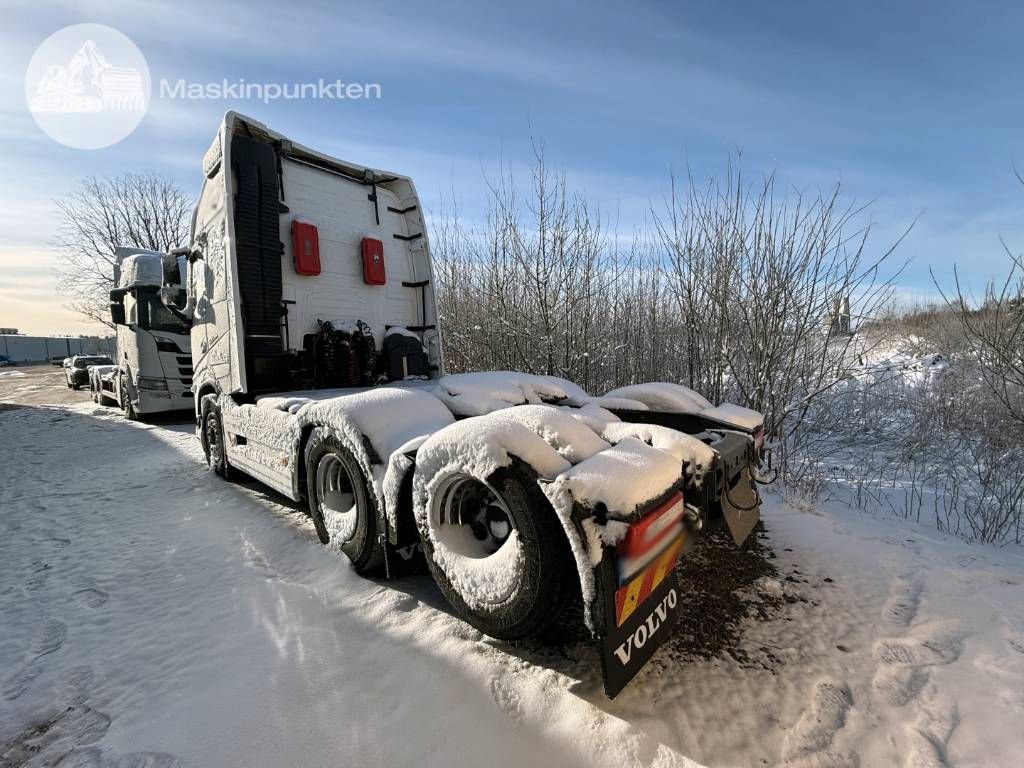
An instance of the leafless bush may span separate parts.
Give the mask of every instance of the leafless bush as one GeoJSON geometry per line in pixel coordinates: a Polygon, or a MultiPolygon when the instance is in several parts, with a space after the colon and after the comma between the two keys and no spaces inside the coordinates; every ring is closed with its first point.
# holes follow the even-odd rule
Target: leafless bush
{"type": "Polygon", "coordinates": [[[87,178],[66,198],[57,202],[59,224],[55,243],[63,255],[58,268],[61,276],[60,289],[72,299],[70,306],[90,319],[109,326],[108,295],[113,285],[114,249],[120,246],[143,248],[164,252],[184,244],[189,232],[191,202],[171,180],[154,175],[127,174],[113,179],[87,178]]]}
{"type": "Polygon", "coordinates": [[[846,383],[818,405],[844,410],[846,414],[824,440],[831,449],[829,466],[818,466],[819,474],[832,474],[830,486],[847,490],[848,501],[863,510],[935,525],[940,530],[974,541],[993,544],[1021,543],[1024,518],[1024,451],[1016,429],[1008,429],[1004,407],[984,382],[969,346],[958,344],[955,336],[943,339],[939,334],[957,323],[950,309],[940,308],[926,323],[916,311],[902,328],[897,319],[890,319],[902,346],[918,346],[917,353],[935,351],[928,338],[949,345],[948,366],[931,378],[895,365],[863,388],[857,380],[846,383]]]}
{"type": "Polygon", "coordinates": [[[668,255],[668,274],[680,326],[686,330],[681,349],[687,368],[684,382],[714,399],[738,401],[766,414],[766,429],[780,437],[779,456],[784,478],[791,486],[817,486],[810,468],[827,458],[822,438],[844,414],[823,397],[849,378],[856,363],[850,326],[836,323],[836,309],[843,300],[853,300],[851,323],[854,328],[870,320],[887,304],[894,273],[882,277],[881,268],[894,249],[869,258],[866,249],[869,229],[858,224],[864,209],[842,201],[839,187],[809,197],[797,191],[781,196],[771,175],[755,185],[746,186],[741,173],[730,165],[725,175],[701,187],[691,178],[681,192],[675,179],[665,213],[657,217],[659,237],[668,255]]]}
{"type": "Polygon", "coordinates": [[[831,419],[844,418],[842,409],[829,408],[823,397],[847,379],[856,363],[850,330],[831,323],[842,299],[851,300],[854,327],[874,317],[885,304],[893,275],[881,275],[891,249],[871,258],[867,254],[868,229],[858,224],[864,209],[842,203],[838,186],[826,194],[779,193],[772,176],[750,186],[730,163],[721,177],[700,185],[690,177],[683,188],[674,177],[663,211],[652,212],[653,229],[624,238],[611,230],[590,202],[569,190],[565,177],[552,171],[538,149],[528,193],[523,194],[507,174],[490,184],[486,222],[475,228],[463,228],[454,205],[436,218],[432,236],[447,361],[451,370],[511,369],[563,376],[598,394],[614,387],[644,381],[680,381],[716,401],[735,401],[766,413],[768,430],[783,437],[780,452],[786,480],[815,493],[821,484],[810,469],[820,460],[831,419]]]}
{"type": "Polygon", "coordinates": [[[595,393],[653,376],[675,381],[678,357],[674,352],[677,320],[654,252],[639,234],[624,244],[585,198],[568,190],[565,177],[552,171],[538,149],[529,191],[522,194],[511,177],[503,176],[490,184],[487,220],[476,228],[463,228],[454,204],[435,218],[432,239],[447,364],[451,371],[509,369],[566,377],[595,393]]]}
{"type": "Polygon", "coordinates": [[[959,323],[985,383],[1003,407],[1004,411],[1020,425],[1024,425],[1024,261],[1003,245],[1013,264],[1002,283],[991,282],[987,285],[979,307],[975,309],[974,304],[961,284],[958,273],[955,269],[955,290],[948,298],[943,294],[959,323]]]}
{"type": "Polygon", "coordinates": [[[1022,541],[1024,461],[1016,430],[1006,429],[1005,391],[991,385],[996,370],[1014,382],[1019,311],[1012,289],[989,290],[985,314],[943,305],[896,310],[889,295],[899,265],[882,274],[893,249],[869,257],[862,209],[842,202],[838,187],[823,194],[778,193],[773,177],[749,186],[735,167],[705,184],[673,179],[665,206],[652,214],[653,229],[622,238],[585,198],[570,191],[565,177],[552,171],[538,150],[529,189],[523,194],[507,174],[490,185],[487,219],[475,228],[464,228],[454,207],[435,219],[433,240],[447,362],[451,370],[512,369],[566,377],[597,394],[617,386],[645,381],[678,381],[715,400],[738,402],[764,412],[778,440],[777,457],[786,495],[806,505],[831,492],[866,510],[936,526],[970,540],[989,543],[1022,541]],[[895,347],[912,356],[942,351],[950,364],[934,373],[886,359],[895,347]],[[837,321],[836,308],[844,297],[852,302],[849,326],[837,321]]]}

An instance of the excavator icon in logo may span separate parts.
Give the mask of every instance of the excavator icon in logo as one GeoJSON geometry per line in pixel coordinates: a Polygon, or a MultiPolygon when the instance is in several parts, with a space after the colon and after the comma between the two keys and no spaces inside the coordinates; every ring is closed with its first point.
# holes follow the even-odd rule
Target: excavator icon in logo
{"type": "Polygon", "coordinates": [[[149,104],[151,86],[148,66],[142,53],[132,41],[116,29],[98,24],[80,24],[62,28],[41,43],[30,61],[25,82],[26,101],[29,111],[41,129],[52,138],[68,146],[83,149],[98,149],[112,145],[130,135],[142,120],[149,104]]]}
{"type": "Polygon", "coordinates": [[[136,68],[111,66],[94,41],[89,38],[72,57],[66,66],[50,66],[37,86],[37,95],[31,100],[30,109],[34,112],[92,113],[104,110],[143,111],[146,106],[146,96],[141,73],[136,68]]]}

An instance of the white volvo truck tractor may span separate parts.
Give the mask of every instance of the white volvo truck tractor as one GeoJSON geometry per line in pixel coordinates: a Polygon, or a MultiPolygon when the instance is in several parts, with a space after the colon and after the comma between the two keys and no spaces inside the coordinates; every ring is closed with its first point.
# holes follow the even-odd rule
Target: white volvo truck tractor
{"type": "Polygon", "coordinates": [[[190,321],[197,433],[211,468],[227,480],[240,471],[307,506],[320,540],[345,554],[358,572],[394,576],[423,561],[457,615],[494,638],[516,640],[550,627],[571,601],[581,601],[585,621],[601,651],[606,693],[614,697],[666,639],[687,593],[674,574],[678,559],[697,536],[724,520],[740,542],[758,521],[759,500],[753,480],[763,451],[760,414],[734,406],[716,407],[679,384],[646,384],[594,398],[569,381],[512,371],[445,375],[428,239],[420,201],[408,176],[341,161],[301,145],[254,120],[229,111],[202,162],[205,181],[192,221],[186,301],[172,308],[190,321]]]}
{"type": "Polygon", "coordinates": [[[133,248],[118,248],[115,253],[115,287],[110,293],[111,317],[116,329],[116,368],[92,372],[90,382],[94,401],[119,406],[130,420],[138,419],[154,413],[193,409],[192,366],[190,338],[190,323],[166,306],[162,294],[170,293],[173,298],[184,292],[181,283],[188,266],[185,255],[161,253],[133,248]]]}

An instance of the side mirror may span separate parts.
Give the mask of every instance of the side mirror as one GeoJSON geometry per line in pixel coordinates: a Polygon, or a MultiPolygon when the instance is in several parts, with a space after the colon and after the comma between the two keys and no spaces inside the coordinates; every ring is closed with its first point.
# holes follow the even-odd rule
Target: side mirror
{"type": "Polygon", "coordinates": [[[116,325],[126,325],[126,317],[124,304],[120,302],[114,302],[110,304],[111,321],[116,325]]]}

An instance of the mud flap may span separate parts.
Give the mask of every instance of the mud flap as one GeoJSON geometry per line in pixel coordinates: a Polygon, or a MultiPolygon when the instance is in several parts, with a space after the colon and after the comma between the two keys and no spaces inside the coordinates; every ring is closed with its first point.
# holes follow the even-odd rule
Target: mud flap
{"type": "Polygon", "coordinates": [[[409,460],[401,485],[396,512],[392,520],[380,520],[380,530],[387,532],[381,537],[384,549],[386,577],[390,579],[429,572],[412,512],[412,488],[413,472],[411,468],[415,459],[415,454],[406,454],[409,460]]]}
{"type": "Polygon", "coordinates": [[[606,549],[596,574],[599,584],[604,626],[603,635],[598,640],[605,693],[610,698],[614,698],[646,664],[671,633],[671,629],[678,617],[680,598],[675,567],[689,537],[684,534],[651,565],[627,583],[620,585],[615,562],[614,549],[606,549]]]}
{"type": "Polygon", "coordinates": [[[736,545],[741,546],[757,524],[760,518],[760,499],[749,466],[743,470],[735,484],[722,494],[721,505],[723,516],[736,545]]]}
{"type": "Polygon", "coordinates": [[[386,541],[384,543],[386,577],[390,580],[416,574],[427,573],[428,571],[421,544],[418,539],[400,546],[393,545],[386,541]]]}

